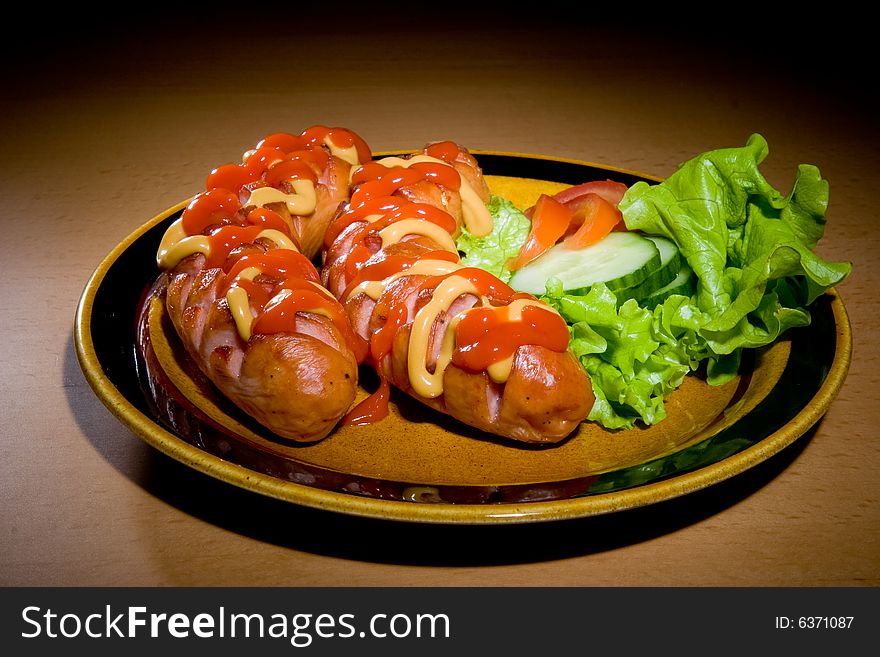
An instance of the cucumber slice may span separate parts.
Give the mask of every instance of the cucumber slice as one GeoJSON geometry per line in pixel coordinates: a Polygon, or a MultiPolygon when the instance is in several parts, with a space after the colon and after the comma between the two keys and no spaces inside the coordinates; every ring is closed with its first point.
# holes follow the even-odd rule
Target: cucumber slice
{"type": "Polygon", "coordinates": [[[572,294],[586,294],[591,286],[602,281],[612,290],[637,286],[661,266],[661,253],[655,242],[640,234],[632,232],[612,232],[597,243],[581,249],[573,250],[566,248],[563,242],[558,244],[527,265],[516,271],[508,283],[514,290],[539,295],[545,292],[546,281],[555,277],[562,282],[564,290],[572,294]]]}
{"type": "Polygon", "coordinates": [[[639,305],[646,308],[653,308],[666,301],[666,299],[675,294],[685,295],[689,297],[693,295],[695,290],[693,273],[690,267],[685,263],[683,263],[676,277],[669,283],[643,299],[639,300],[639,305]]]}
{"type": "Polygon", "coordinates": [[[679,249],[673,241],[667,238],[659,236],[645,236],[645,238],[652,241],[657,247],[660,254],[660,265],[643,281],[636,285],[614,290],[619,302],[622,303],[629,299],[641,300],[648,297],[674,280],[681,268],[681,258],[679,249]]]}
{"type": "Polygon", "coordinates": [[[663,271],[662,276],[669,277],[664,285],[674,279],[681,267],[681,259],[680,252],[676,244],[670,239],[665,237],[646,235],[645,237],[653,242],[657,247],[660,252],[661,262],[661,267],[657,272],[663,271]]]}

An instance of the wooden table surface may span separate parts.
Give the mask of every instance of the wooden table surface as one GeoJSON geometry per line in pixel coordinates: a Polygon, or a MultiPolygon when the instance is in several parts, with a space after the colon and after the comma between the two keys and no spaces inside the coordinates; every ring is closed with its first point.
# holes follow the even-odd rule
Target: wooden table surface
{"type": "Polygon", "coordinates": [[[627,25],[589,25],[587,18],[561,16],[529,24],[473,15],[464,20],[362,20],[346,15],[324,18],[296,12],[289,22],[245,20],[239,12],[212,23],[196,16],[113,19],[51,35],[36,31],[5,44],[20,57],[3,74],[0,127],[3,252],[0,377],[0,581],[1,585],[594,586],[875,586],[880,584],[880,453],[878,437],[878,267],[877,108],[860,83],[872,66],[856,41],[833,53],[793,32],[780,42],[754,35],[627,25]],[[92,392],[77,362],[73,316],[86,281],[103,257],[141,224],[198,191],[212,167],[230,161],[270,131],[297,132],[314,123],[352,127],[377,151],[419,147],[427,141],[453,138],[467,147],[577,158],[665,177],[690,156],[715,147],[742,145],[753,131],[765,135],[771,150],[761,171],[780,189],[787,190],[801,161],[817,165],[832,187],[828,229],[818,251],[828,259],[853,261],[854,273],[839,289],[852,323],[855,356],[846,382],[824,419],[791,447],[731,480],[668,502],[614,514],[539,525],[447,527],[351,517],[272,500],[211,479],[157,452],[121,424],[92,392]]]}

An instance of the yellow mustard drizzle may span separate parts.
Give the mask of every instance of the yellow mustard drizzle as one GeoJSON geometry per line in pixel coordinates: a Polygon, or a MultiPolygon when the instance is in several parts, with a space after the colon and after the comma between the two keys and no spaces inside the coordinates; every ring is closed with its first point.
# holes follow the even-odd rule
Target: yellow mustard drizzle
{"type": "Polygon", "coordinates": [[[444,260],[425,259],[416,261],[413,265],[382,280],[378,281],[367,280],[354,287],[344,301],[347,301],[362,293],[377,301],[386,288],[394,281],[402,277],[415,275],[438,276],[452,273],[461,268],[459,264],[444,260]]]}
{"type": "Polygon", "coordinates": [[[262,207],[268,204],[280,202],[285,203],[290,213],[296,215],[303,216],[312,214],[317,206],[317,196],[314,183],[308,179],[294,179],[290,183],[295,193],[288,193],[271,186],[258,187],[252,190],[249,198],[245,205],[262,207]]]}
{"type": "Polygon", "coordinates": [[[458,316],[452,319],[444,334],[440,352],[432,374],[427,368],[427,347],[435,321],[440,313],[447,312],[455,299],[465,294],[479,294],[478,290],[469,279],[456,275],[452,275],[442,281],[435,289],[431,300],[419,310],[413,322],[408,349],[408,372],[410,383],[417,394],[427,398],[435,398],[443,394],[443,379],[445,371],[451,360],[455,345],[455,324],[458,320],[458,316]]]}
{"type": "MultiPolygon", "coordinates": [[[[516,299],[506,306],[492,306],[487,298],[482,297],[481,301],[482,305],[463,310],[455,315],[449,322],[444,335],[433,375],[426,368],[428,342],[431,328],[440,312],[447,311],[454,300],[462,294],[476,294],[476,289],[461,282],[471,283],[465,279],[457,276],[445,280],[457,279],[442,290],[438,287],[440,294],[439,301],[436,295],[417,315],[411,334],[408,354],[410,383],[420,395],[431,398],[443,394],[443,377],[446,369],[451,361],[456,344],[455,336],[458,323],[472,310],[491,308],[493,312],[505,313],[509,321],[520,321],[522,317],[522,309],[533,306],[556,313],[556,310],[536,300],[530,299],[516,299]],[[416,322],[420,322],[420,330],[416,332],[416,322]],[[432,305],[436,299],[436,305],[432,305]]],[[[503,384],[508,380],[514,364],[515,353],[488,365],[487,375],[496,383],[503,384]]]]}
{"type": "MultiPolygon", "coordinates": [[[[172,223],[164,234],[157,251],[157,265],[164,270],[173,268],[185,258],[196,253],[201,253],[207,257],[210,255],[211,250],[209,237],[204,235],[195,235],[189,236],[184,232],[182,218],[172,223]]],[[[255,239],[267,239],[271,241],[279,248],[298,250],[294,242],[282,232],[276,229],[266,229],[259,232],[255,239]]]]}
{"type": "Polygon", "coordinates": [[[200,252],[206,256],[210,255],[210,242],[206,236],[198,235],[188,236],[184,231],[182,219],[178,219],[169,226],[162,238],[157,253],[157,265],[162,269],[171,269],[187,256],[200,252]]]}
{"type": "Polygon", "coordinates": [[[331,155],[335,156],[339,158],[353,166],[357,166],[361,163],[359,157],[357,149],[354,144],[348,147],[342,148],[338,146],[331,140],[330,135],[326,135],[323,140],[323,143],[329,148],[331,155]]]}
{"type": "MultiPolygon", "coordinates": [[[[504,313],[508,321],[521,321],[523,309],[532,306],[558,314],[556,310],[534,299],[516,299],[506,306],[492,306],[488,298],[481,296],[481,304],[461,311],[451,318],[445,330],[433,374],[427,370],[428,346],[436,319],[443,312],[447,312],[457,298],[465,294],[480,294],[472,282],[462,276],[449,276],[437,286],[430,301],[417,313],[412,327],[408,349],[408,372],[410,383],[417,394],[429,398],[439,397],[444,392],[443,379],[445,371],[451,361],[456,344],[456,330],[458,324],[471,310],[491,308],[493,312],[504,313]]],[[[375,300],[379,298],[387,285],[398,277],[420,274],[429,275],[453,274],[461,265],[440,260],[416,261],[413,266],[382,281],[367,282],[356,288],[352,295],[362,291],[375,300]]],[[[486,372],[494,382],[502,384],[508,380],[514,364],[515,353],[489,365],[486,372]]]]}
{"type": "Polygon", "coordinates": [[[257,235],[256,239],[264,238],[274,242],[277,248],[299,251],[295,243],[284,233],[276,229],[264,229],[257,235]]]}
{"type": "MultiPolygon", "coordinates": [[[[165,231],[157,253],[157,265],[163,269],[172,269],[183,259],[195,253],[201,253],[207,257],[211,255],[209,236],[199,235],[187,236],[183,228],[182,219],[178,219],[165,231]]],[[[225,298],[240,337],[247,342],[250,338],[255,317],[251,308],[249,295],[245,289],[234,284],[227,291],[225,298]]],[[[274,243],[276,248],[298,251],[296,244],[285,234],[279,230],[269,228],[259,232],[254,239],[267,239],[274,243]]],[[[262,272],[256,267],[248,267],[237,274],[236,279],[252,280],[262,272]]],[[[313,312],[327,315],[326,310],[316,308],[313,312]]]]}
{"type": "Polygon", "coordinates": [[[249,340],[251,336],[251,330],[254,319],[250,306],[248,293],[242,288],[237,286],[231,286],[227,292],[225,297],[240,337],[245,341],[249,340]]]}
{"type": "Polygon", "coordinates": [[[400,241],[406,235],[423,235],[436,241],[446,251],[457,252],[456,244],[447,231],[440,226],[424,219],[404,219],[390,224],[379,232],[383,248],[400,241]]]}
{"type": "MultiPolygon", "coordinates": [[[[427,370],[428,346],[437,317],[443,312],[447,312],[456,299],[465,294],[480,295],[473,283],[464,277],[452,275],[442,281],[433,292],[431,300],[419,310],[413,322],[408,347],[408,376],[414,391],[422,397],[434,398],[444,394],[443,378],[454,352],[457,325],[470,309],[462,311],[450,320],[445,330],[433,372],[427,370]]],[[[463,266],[444,260],[425,260],[416,262],[411,266],[380,281],[365,281],[354,287],[347,297],[346,302],[360,294],[365,294],[376,301],[393,281],[405,276],[420,275],[434,276],[452,274],[463,266]]],[[[398,220],[379,232],[383,248],[400,241],[405,235],[418,234],[432,238],[445,250],[456,253],[457,247],[451,235],[440,226],[421,218],[398,220]]],[[[492,230],[492,220],[488,209],[466,179],[459,173],[462,210],[465,226],[474,235],[486,235],[492,230]]],[[[419,162],[429,162],[455,168],[444,161],[422,153],[408,158],[386,157],[375,161],[389,169],[396,166],[407,167],[419,162]]],[[[503,383],[508,379],[515,359],[511,356],[491,364],[486,372],[494,382],[503,383]]],[[[539,303],[521,298],[496,310],[507,312],[514,321],[521,319],[522,308],[539,303]]],[[[370,215],[365,221],[374,222],[381,219],[383,215],[370,215]]],[[[482,298],[482,307],[491,307],[488,299],[482,298]]],[[[355,168],[349,175],[354,176],[355,168]]]]}
{"type": "MultiPolygon", "coordinates": [[[[233,283],[226,294],[226,300],[235,322],[238,334],[246,342],[250,339],[252,332],[252,327],[256,317],[250,305],[250,298],[245,289],[233,283]]],[[[267,302],[266,309],[281,302],[294,291],[287,288],[283,288],[267,302]]],[[[247,267],[238,274],[236,278],[241,279],[252,280],[263,272],[257,267],[247,267]]],[[[322,315],[332,320],[333,316],[324,308],[318,307],[297,311],[322,315]]],[[[307,281],[323,294],[329,296],[325,289],[312,281],[307,281]]]]}

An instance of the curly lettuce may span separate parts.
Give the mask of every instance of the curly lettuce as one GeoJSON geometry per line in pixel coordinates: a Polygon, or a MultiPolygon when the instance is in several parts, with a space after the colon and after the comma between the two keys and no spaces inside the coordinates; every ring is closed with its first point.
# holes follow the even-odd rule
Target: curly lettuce
{"type": "Polygon", "coordinates": [[[458,250],[463,254],[461,261],[464,266],[481,268],[490,272],[506,283],[512,275],[507,268],[507,262],[518,254],[530,231],[531,222],[514,204],[498,195],[492,195],[487,205],[493,220],[493,230],[486,236],[474,236],[464,226],[457,241],[458,250]]]}
{"type": "MultiPolygon", "coordinates": [[[[800,164],[791,192],[782,195],[758,170],[768,153],[767,141],[755,133],[744,146],[708,151],[682,164],[669,178],[659,183],[638,182],[629,188],[619,205],[627,228],[672,239],[696,277],[693,295],[674,294],[655,307],[642,307],[634,300],[620,301],[604,284],[594,285],[586,294],[572,295],[563,290],[558,280],[548,280],[542,299],[557,309],[569,324],[571,348],[591,376],[596,399],[590,418],[609,429],[632,428],[636,423],[653,424],[665,418],[664,400],[689,374],[704,366],[709,384],[724,384],[737,374],[743,350],[769,346],[789,329],[810,324],[809,304],[851,274],[851,262],[826,262],[814,251],[825,230],[829,187],[815,166],[800,164]]],[[[520,248],[530,227],[518,218],[515,231],[505,223],[513,212],[508,208],[499,233],[464,243],[467,258],[476,266],[485,261],[505,281],[511,277],[504,265],[520,248]]]]}
{"type": "Polygon", "coordinates": [[[824,233],[829,187],[815,166],[801,164],[791,192],[785,197],[768,183],[758,168],[768,153],[767,141],[755,133],[743,148],[714,149],[685,163],[664,182],[652,185],[641,181],[630,188],[619,205],[628,228],[649,234],[666,236],[674,240],[697,277],[697,290],[692,301],[706,318],[700,332],[713,353],[720,355],[773,343],[788,328],[810,324],[808,306],[830,287],[842,281],[851,272],[851,263],[828,263],[813,251],[824,233]]]}

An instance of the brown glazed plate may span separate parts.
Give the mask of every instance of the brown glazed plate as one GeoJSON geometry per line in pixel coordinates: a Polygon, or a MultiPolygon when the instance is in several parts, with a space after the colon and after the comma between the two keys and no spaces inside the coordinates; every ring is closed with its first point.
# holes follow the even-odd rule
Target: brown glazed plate
{"type": "MultiPolygon", "coordinates": [[[[850,327],[844,305],[833,288],[813,305],[811,325],[791,331],[771,347],[747,355],[737,380],[716,388],[691,375],[667,400],[668,417],[652,427],[613,432],[587,422],[561,444],[542,448],[516,444],[473,430],[402,395],[392,395],[390,417],[370,426],[337,428],[326,440],[306,445],[291,443],[264,430],[219,396],[182,353],[162,307],[150,297],[158,273],[154,259],[161,236],[186,205],[182,202],[142,225],[109,254],[89,279],[77,309],[75,332],[77,354],[86,379],[102,402],[135,434],[155,448],[194,469],[232,485],[300,505],[355,515],[415,522],[477,524],[534,522],[590,516],[651,504],[702,489],[743,472],[793,443],[823,416],[846,378],[852,351],[850,327]]],[[[532,155],[475,151],[492,190],[524,209],[541,194],[586,181],[610,178],[630,185],[639,180],[657,181],[650,176],[580,161],[532,155]]],[[[376,383],[367,371],[362,374],[361,395],[365,397],[376,383]]]]}

